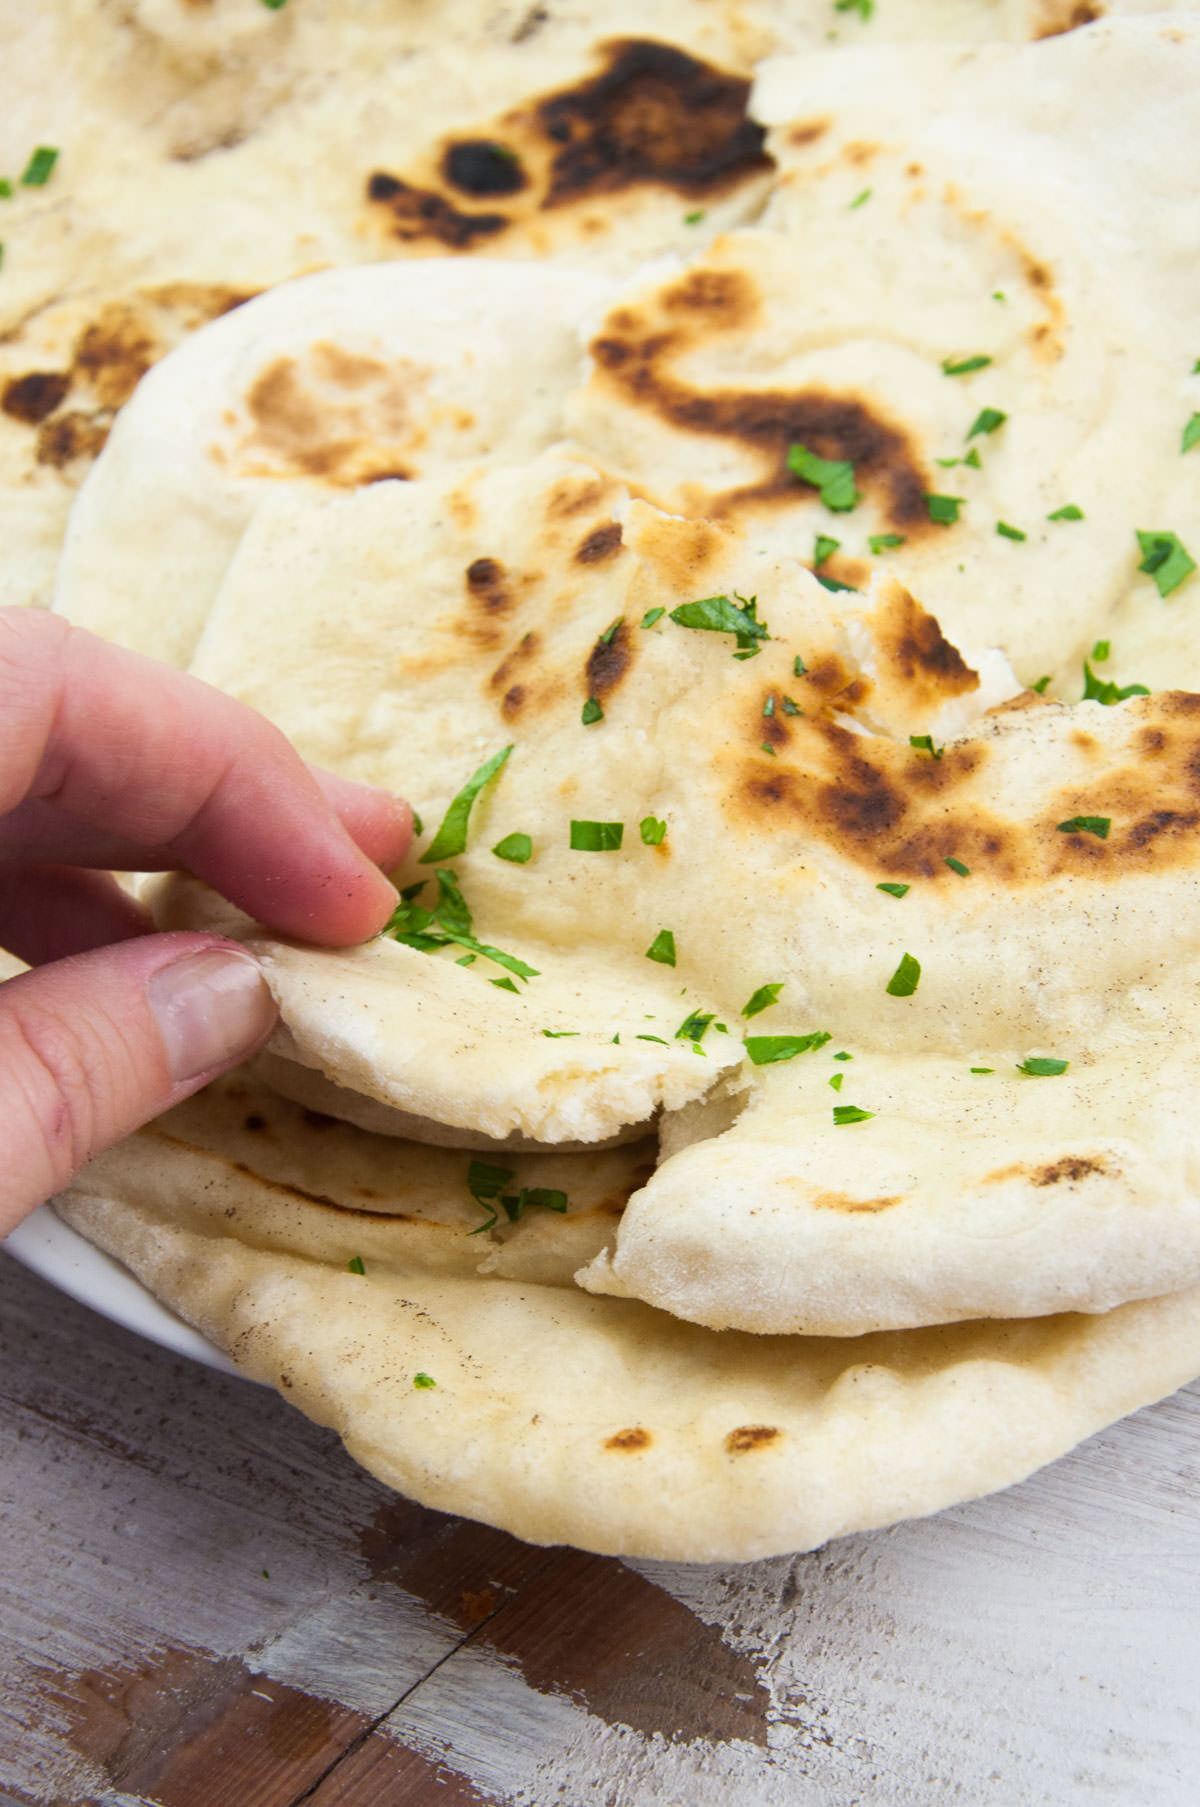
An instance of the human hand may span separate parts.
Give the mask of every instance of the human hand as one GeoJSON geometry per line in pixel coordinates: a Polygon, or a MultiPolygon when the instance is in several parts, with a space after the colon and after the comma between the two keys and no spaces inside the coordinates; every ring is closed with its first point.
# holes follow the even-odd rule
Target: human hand
{"type": "Polygon", "coordinates": [[[147,916],[110,876],[110,870],[188,869],[259,920],[284,933],[330,946],[351,945],[379,931],[396,904],[396,893],[378,868],[397,864],[411,839],[411,811],[397,797],[311,770],[266,719],[197,680],[114,647],[41,611],[0,608],[0,945],[38,969],[0,984],[0,1237],[94,1155],[256,1050],[271,1033],[277,1010],[253,960],[232,942],[206,933],[153,934],[147,916]]]}

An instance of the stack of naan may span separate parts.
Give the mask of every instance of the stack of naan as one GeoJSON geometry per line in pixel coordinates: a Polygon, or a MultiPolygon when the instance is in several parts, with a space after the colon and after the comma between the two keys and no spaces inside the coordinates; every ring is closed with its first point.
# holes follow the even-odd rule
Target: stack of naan
{"type": "Polygon", "coordinates": [[[39,601],[56,558],[54,607],[113,638],[175,662],[264,711],[315,761],[408,795],[422,818],[388,933],[335,954],[281,940],[182,874],[150,887],[158,921],[232,933],[261,959],[283,1019],[268,1052],[92,1164],[57,1208],[253,1374],[341,1433],[355,1456],[405,1493],[539,1540],[683,1559],[756,1557],[934,1509],[1018,1479],[1098,1427],[1200,1373],[1200,573],[1200,271],[1194,258],[1200,18],[1184,9],[918,4],[617,8],[605,42],[570,8],[142,4],[55,9],[22,42],[77,28],[95,119],[121,118],[111,155],[126,196],[64,166],[11,229],[22,315],[0,348],[28,422],[6,402],[4,508],[27,522],[24,600],[39,601]],[[86,316],[98,299],[142,339],[120,387],[86,316]],[[60,546],[66,493],[106,435],[60,546]]]}

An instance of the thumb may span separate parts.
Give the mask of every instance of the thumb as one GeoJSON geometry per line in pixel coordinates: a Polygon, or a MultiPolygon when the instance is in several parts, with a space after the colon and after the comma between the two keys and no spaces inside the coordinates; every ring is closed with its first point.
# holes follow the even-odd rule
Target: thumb
{"type": "Polygon", "coordinates": [[[0,1121],[4,1126],[4,1159],[0,1177],[0,1236],[6,1235],[27,1212],[62,1187],[87,1160],[254,1051],[265,1041],[276,1021],[277,1009],[255,962],[237,945],[211,935],[180,933],[137,938],[27,972],[0,985],[0,1121]]]}

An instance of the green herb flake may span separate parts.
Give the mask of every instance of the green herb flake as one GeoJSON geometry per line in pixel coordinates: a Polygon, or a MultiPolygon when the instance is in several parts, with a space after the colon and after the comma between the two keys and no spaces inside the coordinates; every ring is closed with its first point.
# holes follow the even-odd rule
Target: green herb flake
{"type": "Polygon", "coordinates": [[[1047,515],[1047,521],[1079,521],[1085,519],[1084,512],[1075,504],[1069,503],[1047,515]]]}
{"type": "Polygon", "coordinates": [[[365,1275],[365,1266],[361,1256],[356,1255],[349,1260],[348,1265],[348,1271],[353,1274],[361,1276],[365,1275]]]}
{"type": "Polygon", "coordinates": [[[859,1107],[851,1105],[835,1105],[833,1109],[833,1120],[835,1126],[844,1126],[866,1121],[874,1117],[876,1113],[864,1110],[859,1107]]]}
{"type": "Polygon", "coordinates": [[[769,694],[763,705],[762,712],[762,716],[767,719],[775,716],[775,703],[774,694],[769,694]]]}
{"type": "Polygon", "coordinates": [[[60,153],[57,148],[46,146],[38,146],[32,153],[20,179],[22,186],[41,187],[46,184],[55,167],[60,153]]]}
{"type": "Polygon", "coordinates": [[[8,178],[0,178],[0,199],[7,199],[12,197],[13,193],[13,186],[11,182],[8,178]]]}
{"type": "Polygon", "coordinates": [[[670,620],[689,629],[735,634],[737,648],[745,654],[758,651],[756,642],[769,637],[769,627],[757,619],[756,598],[744,599],[735,595],[735,601],[722,594],[679,606],[670,612],[670,620]]]}
{"type": "Polygon", "coordinates": [[[604,711],[599,701],[593,696],[589,696],[582,708],[581,715],[582,725],[591,725],[604,719],[604,711]]]}
{"type": "Polygon", "coordinates": [[[784,1035],[765,1037],[747,1037],[744,1044],[748,1057],[754,1065],[758,1066],[783,1062],[825,1046],[832,1037],[830,1032],[820,1031],[801,1035],[784,1035]]]}
{"type": "Polygon", "coordinates": [[[811,452],[803,444],[792,444],[787,454],[787,467],[794,475],[817,489],[822,503],[832,512],[851,512],[862,498],[855,485],[854,465],[847,461],[824,459],[811,452]]]}
{"type": "Polygon", "coordinates": [[[844,1062],[852,1060],[853,1056],[847,1051],[843,1050],[834,1054],[832,1058],[837,1061],[844,1062]]]}
{"type": "Polygon", "coordinates": [[[1084,661],[1084,688],[1082,700],[1096,701],[1108,706],[1121,702],[1134,695],[1149,695],[1150,691],[1146,686],[1136,683],[1121,687],[1114,682],[1098,678],[1092,670],[1089,663],[1084,661]]]}
{"type": "Polygon", "coordinates": [[[514,1171],[481,1161],[472,1160],[468,1165],[467,1185],[472,1198],[485,1210],[490,1210],[491,1214],[487,1221],[466,1233],[473,1236],[490,1229],[498,1220],[499,1213],[495,1202],[515,1177],[514,1171]]]}
{"type": "Polygon", "coordinates": [[[1175,533],[1168,531],[1149,531],[1137,530],[1137,537],[1143,556],[1138,566],[1139,571],[1152,575],[1162,597],[1169,595],[1196,569],[1196,564],[1175,533]]]}
{"type": "Polygon", "coordinates": [[[517,1195],[502,1195],[499,1202],[511,1222],[518,1222],[527,1208],[547,1209],[564,1215],[568,1208],[568,1196],[562,1189],[536,1188],[522,1188],[517,1195]]]}
{"type": "Polygon", "coordinates": [[[906,536],[899,534],[888,532],[868,537],[868,542],[871,554],[877,557],[888,550],[897,548],[905,544],[906,536]]]}
{"type": "Polygon", "coordinates": [[[683,223],[686,225],[695,225],[701,223],[706,216],[705,209],[696,209],[686,213],[683,217],[683,223]]]}
{"type": "Polygon", "coordinates": [[[1067,833],[1089,833],[1103,840],[1107,840],[1111,826],[1111,818],[1095,816],[1077,816],[1056,824],[1057,831],[1067,833]]]}
{"type": "Polygon", "coordinates": [[[667,830],[667,824],[665,820],[647,816],[640,821],[640,834],[642,842],[646,845],[660,845],[665,838],[667,830]]]}
{"type": "Polygon", "coordinates": [[[480,792],[502,769],[513,749],[511,744],[495,754],[480,766],[453,799],[431,844],[419,858],[419,863],[434,863],[457,855],[466,850],[468,825],[472,807],[480,792]]]}
{"type": "Polygon", "coordinates": [[[642,629],[650,629],[667,614],[665,607],[657,606],[646,611],[640,624],[642,629]]]}
{"type": "Polygon", "coordinates": [[[978,435],[990,435],[999,429],[1009,418],[1005,412],[992,408],[984,408],[979,413],[970,428],[967,435],[968,440],[978,435]]]}
{"type": "Polygon", "coordinates": [[[541,1032],[544,1037],[552,1039],[558,1039],[578,1036],[581,1033],[577,1031],[554,1031],[549,1029],[543,1028],[541,1032]]]}
{"type": "Polygon", "coordinates": [[[1097,640],[1093,645],[1091,658],[1097,662],[1106,662],[1111,654],[1111,642],[1107,640],[1097,640]]]}
{"type": "Polygon", "coordinates": [[[506,976],[504,977],[494,978],[489,981],[495,987],[519,994],[519,989],[512,979],[506,976]]]}
{"type": "Polygon", "coordinates": [[[997,534],[1010,540],[1020,542],[1026,541],[1028,536],[1026,532],[1004,521],[997,521],[995,530],[997,534]]]}
{"type": "Polygon", "coordinates": [[[1038,1077],[1049,1076],[1060,1076],[1068,1070],[1069,1061],[1050,1057],[1031,1057],[1017,1065],[1017,1071],[1028,1076],[1038,1077]]]}
{"type": "Polygon", "coordinates": [[[790,696],[785,695],[782,699],[782,707],[784,714],[794,717],[799,717],[803,715],[803,712],[790,696]]]}
{"type": "Polygon", "coordinates": [[[978,447],[973,447],[966,455],[963,460],[964,465],[977,470],[982,469],[982,463],[978,447]]]}
{"type": "Polygon", "coordinates": [[[669,1043],[664,1038],[648,1033],[638,1033],[635,1038],[643,1041],[650,1042],[669,1047],[669,1043]]]}
{"type": "Polygon", "coordinates": [[[469,953],[456,959],[455,964],[462,966],[469,966],[475,963],[477,956],[473,953],[469,953]]]}
{"type": "Polygon", "coordinates": [[[676,966],[676,946],[673,932],[667,928],[659,931],[646,952],[645,957],[653,961],[672,967],[676,966]]]}
{"type": "Polygon", "coordinates": [[[743,1007],[740,1014],[745,1018],[751,1018],[761,1013],[776,1003],[785,983],[785,981],[767,983],[757,989],[743,1007]]]}
{"type": "Polygon", "coordinates": [[[281,10],[287,4],[287,0],[261,0],[261,4],[269,10],[276,11],[281,10]]]}
{"type": "Polygon", "coordinates": [[[505,837],[492,848],[494,856],[509,863],[522,864],[527,863],[532,856],[533,846],[531,838],[527,833],[515,832],[505,837]]]}
{"type": "Polygon", "coordinates": [[[595,852],[620,850],[623,842],[624,824],[620,822],[571,819],[569,829],[569,845],[571,850],[595,852]]]}
{"type": "Polygon", "coordinates": [[[623,625],[624,617],[620,616],[613,620],[608,627],[599,637],[599,644],[610,644],[619,627],[623,625]]]}
{"type": "Polygon", "coordinates": [[[807,667],[801,655],[797,654],[794,658],[793,663],[793,675],[798,678],[807,674],[807,667]]]}
{"type": "Polygon", "coordinates": [[[960,510],[965,498],[929,493],[925,493],[924,498],[930,520],[936,524],[949,525],[958,522],[960,510]]]}
{"type": "Polygon", "coordinates": [[[972,373],[989,366],[993,361],[989,355],[975,354],[964,358],[949,357],[941,360],[941,369],[947,377],[956,377],[972,373]]]}
{"type": "Polygon", "coordinates": [[[1051,681],[1051,674],[1045,674],[1028,687],[1038,694],[1044,695],[1051,681]]]}
{"type": "Polygon", "coordinates": [[[828,535],[818,534],[815,539],[813,557],[814,568],[824,563],[840,546],[840,541],[828,535]]]}
{"type": "Polygon", "coordinates": [[[707,1014],[697,1011],[690,1014],[675,1032],[675,1038],[697,1043],[701,1042],[704,1035],[714,1019],[714,1013],[707,1014]]]}
{"type": "Polygon", "coordinates": [[[993,1074],[995,1070],[987,1067],[971,1067],[969,1070],[971,1074],[978,1075],[988,1075],[993,1074]]]}
{"type": "Polygon", "coordinates": [[[424,1372],[417,1372],[413,1378],[414,1389],[423,1390],[428,1390],[436,1387],[437,1383],[433,1377],[424,1372]]]}
{"type": "Polygon", "coordinates": [[[859,192],[849,205],[849,210],[855,210],[865,204],[872,197],[873,189],[869,187],[859,192]]]}
{"type": "Polygon", "coordinates": [[[953,856],[945,856],[943,863],[961,877],[970,876],[970,869],[965,863],[953,856]]]}
{"type": "Polygon", "coordinates": [[[820,585],[831,593],[847,592],[852,593],[858,593],[857,587],[825,575],[818,571],[813,573],[820,585]]]}
{"type": "Polygon", "coordinates": [[[845,13],[856,12],[865,23],[873,16],[875,0],[834,0],[835,11],[845,13]]]}
{"type": "Polygon", "coordinates": [[[885,989],[887,994],[896,997],[910,997],[917,991],[921,973],[919,960],[905,952],[885,989]]]}
{"type": "Polygon", "coordinates": [[[904,897],[911,888],[910,884],[889,881],[876,884],[876,889],[898,899],[904,897]]]}
{"type": "Polygon", "coordinates": [[[1186,453],[1200,442],[1200,412],[1194,412],[1185,426],[1182,433],[1181,448],[1182,453],[1186,453]]]}
{"type": "Polygon", "coordinates": [[[927,753],[935,759],[942,759],[944,752],[944,747],[936,747],[930,735],[910,735],[909,740],[910,747],[917,751],[927,753]]]}
{"type": "Polygon", "coordinates": [[[840,1092],[845,1078],[844,1073],[839,1072],[831,1076],[828,1080],[828,1085],[836,1091],[840,1092]]]}
{"type": "Polygon", "coordinates": [[[772,757],[778,757],[776,748],[768,742],[760,743],[760,751],[772,757]]]}

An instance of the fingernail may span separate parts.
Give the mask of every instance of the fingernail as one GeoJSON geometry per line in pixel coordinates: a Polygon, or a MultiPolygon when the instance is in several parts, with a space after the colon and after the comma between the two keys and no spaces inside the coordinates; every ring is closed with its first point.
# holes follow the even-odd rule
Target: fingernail
{"type": "Polygon", "coordinates": [[[157,970],[148,981],[147,998],[163,1039],[172,1078],[177,1082],[190,1079],[210,1069],[228,1066],[256,1049],[277,1020],[277,1008],[260,971],[250,956],[219,949],[210,949],[186,956],[157,970]]]}

